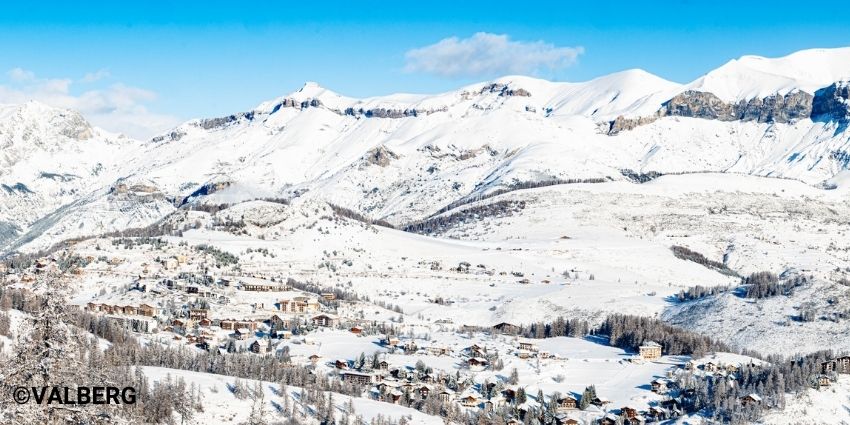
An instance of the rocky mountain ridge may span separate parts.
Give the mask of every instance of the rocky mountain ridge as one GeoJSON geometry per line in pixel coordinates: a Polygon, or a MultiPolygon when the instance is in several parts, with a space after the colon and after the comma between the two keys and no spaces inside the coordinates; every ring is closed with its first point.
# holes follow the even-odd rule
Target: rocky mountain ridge
{"type": "Polygon", "coordinates": [[[850,135],[847,131],[850,49],[815,50],[776,59],[741,58],[683,86],[634,69],[579,83],[557,83],[526,77],[510,76],[435,95],[402,94],[362,99],[347,98],[311,82],[293,93],[260,104],[252,110],[216,118],[191,120],[148,141],[130,140],[89,126],[79,114],[38,105],[0,108],[0,250],[43,247],[58,240],[145,225],[182,206],[198,203],[231,203],[252,199],[304,197],[326,202],[400,227],[446,211],[447,207],[501,192],[559,182],[634,181],[633,176],[710,172],[723,172],[798,179],[817,187],[839,187],[850,165],[850,135]],[[810,61],[818,70],[801,72],[810,61]]]}
{"type": "Polygon", "coordinates": [[[608,123],[607,134],[612,135],[650,123],[660,118],[673,116],[728,121],[755,121],[761,123],[788,123],[807,118],[819,120],[846,122],[850,116],[850,104],[848,104],[848,82],[840,81],[818,90],[813,95],[803,91],[795,91],[784,94],[776,94],[762,98],[752,98],[748,100],[741,100],[735,103],[725,102],[712,93],[689,90],[678,94],[666,102],[662,106],[654,115],[634,118],[627,118],[620,116],[608,123]]]}

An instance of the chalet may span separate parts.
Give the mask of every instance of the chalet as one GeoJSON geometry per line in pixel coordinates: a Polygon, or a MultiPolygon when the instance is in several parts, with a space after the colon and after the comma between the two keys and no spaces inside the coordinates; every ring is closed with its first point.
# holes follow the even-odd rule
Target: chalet
{"type": "Polygon", "coordinates": [[[241,289],[245,291],[264,292],[280,291],[280,285],[276,283],[272,282],[262,281],[253,281],[248,282],[245,281],[241,282],[241,289]]]}
{"type": "Polygon", "coordinates": [[[521,350],[517,350],[516,355],[521,359],[527,359],[531,357],[532,357],[532,353],[528,350],[520,349],[521,350]]]}
{"type": "Polygon", "coordinates": [[[192,322],[191,320],[183,319],[174,319],[171,324],[174,328],[188,329],[192,326],[192,322]]]}
{"type": "Polygon", "coordinates": [[[479,397],[475,395],[470,393],[463,396],[460,399],[461,404],[466,407],[476,407],[479,403],[479,397]]]}
{"type": "Polygon", "coordinates": [[[471,356],[477,357],[481,357],[485,355],[486,355],[487,351],[486,348],[477,344],[474,344],[466,348],[467,353],[471,356]]]}
{"type": "Polygon", "coordinates": [[[363,331],[363,328],[358,326],[355,326],[350,328],[350,332],[353,334],[358,335],[362,335],[363,331]]]}
{"type": "Polygon", "coordinates": [[[656,360],[660,358],[662,354],[662,346],[656,342],[652,341],[647,341],[639,347],[639,354],[642,359],[649,360],[656,360]]]}
{"type": "Polygon", "coordinates": [[[422,385],[417,388],[417,391],[423,399],[427,398],[429,395],[431,390],[428,386],[422,385]]]}
{"type": "Polygon", "coordinates": [[[313,355],[309,356],[309,359],[312,364],[316,364],[320,358],[320,356],[316,354],[311,354],[313,355]]]}
{"type": "Polygon", "coordinates": [[[604,397],[600,397],[598,396],[591,400],[591,404],[592,404],[599,407],[603,407],[611,403],[611,401],[604,397]]]}
{"type": "Polygon", "coordinates": [[[314,313],[319,311],[321,306],[316,300],[305,296],[297,296],[290,299],[281,299],[278,303],[280,310],[283,312],[300,314],[307,313],[314,313]]]}
{"type": "Polygon", "coordinates": [[[709,362],[704,363],[702,369],[706,372],[716,372],[718,369],[718,365],[713,362],[709,361],[709,362]]]}
{"type": "Polygon", "coordinates": [[[190,309],[189,312],[189,317],[194,320],[198,320],[207,318],[208,316],[209,310],[207,309],[190,309]]]}
{"type": "Polygon", "coordinates": [[[158,313],[158,309],[154,306],[149,304],[143,303],[138,308],[138,314],[145,316],[150,317],[156,316],[158,313]]]}
{"type": "Polygon", "coordinates": [[[290,319],[285,318],[278,314],[273,314],[269,320],[270,327],[276,330],[280,330],[285,329],[290,327],[290,319]]]}
{"type": "Polygon", "coordinates": [[[633,419],[637,417],[639,412],[635,409],[630,407],[622,407],[620,410],[620,416],[626,419],[633,419]]]}
{"type": "Polygon", "coordinates": [[[540,349],[534,344],[530,342],[526,341],[520,341],[519,344],[519,349],[522,350],[526,350],[530,352],[536,352],[540,349]]]}
{"type": "Polygon", "coordinates": [[[173,270],[177,268],[178,267],[178,263],[177,259],[173,258],[167,258],[162,260],[161,259],[161,264],[164,269],[167,270],[173,270]]]}
{"type": "Polygon", "coordinates": [[[343,359],[337,359],[334,364],[335,368],[340,369],[348,369],[349,365],[348,361],[343,359]]]}
{"type": "Polygon", "coordinates": [[[556,411],[560,413],[571,410],[575,410],[578,406],[577,399],[570,395],[562,395],[555,400],[556,404],[556,411]]]}
{"type": "Polygon", "coordinates": [[[489,363],[486,359],[478,357],[472,357],[467,360],[467,362],[468,366],[472,368],[476,367],[481,368],[482,368],[486,367],[489,363]]]}
{"type": "Polygon", "coordinates": [[[398,337],[388,335],[381,341],[383,345],[390,346],[396,346],[400,344],[400,341],[398,337]]]}
{"type": "Polygon", "coordinates": [[[352,371],[341,373],[343,381],[357,384],[362,385],[367,385],[371,384],[374,380],[374,375],[367,373],[358,372],[352,371]]]}
{"type": "Polygon", "coordinates": [[[398,390],[393,389],[387,392],[385,397],[385,401],[388,401],[389,403],[396,404],[400,404],[401,398],[403,397],[404,393],[398,390]]]}
{"type": "Polygon", "coordinates": [[[493,330],[505,334],[517,334],[520,328],[516,325],[504,322],[497,324],[493,326],[493,330]]]}
{"type": "Polygon", "coordinates": [[[389,364],[387,361],[383,360],[382,359],[379,363],[379,369],[382,370],[388,370],[389,366],[389,364]]]}
{"type": "Polygon", "coordinates": [[[273,332],[277,338],[284,339],[291,339],[291,338],[293,334],[291,331],[287,330],[281,330],[273,332]]]}
{"type": "Polygon", "coordinates": [[[451,390],[446,388],[447,389],[443,389],[439,392],[437,394],[438,399],[443,402],[449,402],[453,398],[455,393],[451,390]]]}
{"type": "Polygon", "coordinates": [[[336,325],[339,319],[336,316],[328,314],[319,314],[311,318],[311,323],[316,326],[328,327],[332,327],[336,325]]]}
{"type": "Polygon", "coordinates": [[[662,408],[672,411],[680,411],[682,406],[682,402],[676,398],[671,398],[660,401],[660,404],[662,408]]]}
{"type": "Polygon", "coordinates": [[[234,336],[235,338],[240,340],[244,340],[248,338],[253,335],[253,331],[251,329],[247,328],[239,328],[234,331],[234,336]]]}
{"type": "Polygon", "coordinates": [[[612,414],[608,414],[599,420],[599,424],[602,425],[616,425],[621,422],[618,416],[612,414]]]}
{"type": "Polygon", "coordinates": [[[667,379],[657,378],[651,382],[651,391],[660,394],[665,394],[668,389],[667,379]]]}
{"type": "Polygon", "coordinates": [[[829,376],[825,375],[818,375],[815,379],[817,388],[820,389],[829,387],[831,383],[829,376]]]}
{"type": "Polygon", "coordinates": [[[269,341],[254,340],[249,346],[249,351],[259,354],[264,354],[269,352],[269,341]]]}
{"type": "Polygon", "coordinates": [[[656,422],[661,421],[666,419],[670,416],[668,412],[664,409],[660,407],[656,406],[652,406],[647,410],[646,416],[656,422]]]}
{"type": "Polygon", "coordinates": [[[743,406],[752,405],[760,405],[762,401],[761,397],[754,393],[751,393],[747,395],[740,398],[740,401],[743,406]]]}
{"type": "Polygon", "coordinates": [[[334,293],[324,292],[326,293],[321,293],[320,296],[324,299],[328,301],[334,301],[336,298],[336,294],[334,293]]]}
{"type": "Polygon", "coordinates": [[[257,330],[257,323],[253,321],[247,320],[239,320],[223,319],[219,321],[219,326],[224,330],[235,330],[241,328],[246,328],[252,330],[257,330]]]}
{"type": "Polygon", "coordinates": [[[209,318],[204,318],[198,321],[198,326],[204,327],[208,327],[211,326],[212,322],[209,318]]]}
{"type": "Polygon", "coordinates": [[[432,355],[438,356],[447,355],[451,353],[451,349],[447,347],[443,346],[430,346],[426,348],[427,352],[431,354],[432,355]]]}
{"type": "Polygon", "coordinates": [[[561,414],[559,414],[555,416],[555,424],[558,425],[577,425],[579,424],[578,420],[565,416],[567,415],[561,414]]]}

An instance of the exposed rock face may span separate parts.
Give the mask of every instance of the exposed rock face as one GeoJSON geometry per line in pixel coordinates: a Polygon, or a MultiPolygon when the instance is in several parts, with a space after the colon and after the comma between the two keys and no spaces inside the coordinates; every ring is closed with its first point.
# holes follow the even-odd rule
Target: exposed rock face
{"type": "Polygon", "coordinates": [[[368,151],[364,156],[364,160],[369,164],[377,165],[383,167],[388,166],[391,161],[399,158],[399,156],[385,147],[383,146],[379,146],[368,151]]]}
{"type": "Polygon", "coordinates": [[[151,139],[152,142],[157,143],[162,142],[167,140],[170,141],[176,141],[180,139],[187,134],[182,131],[176,130],[167,134],[156,136],[151,139]]]}
{"type": "Polygon", "coordinates": [[[838,82],[816,91],[813,102],[811,116],[814,119],[818,119],[833,120],[846,123],[850,120],[850,82],[838,82]]]}
{"type": "Polygon", "coordinates": [[[220,128],[242,119],[253,120],[254,116],[254,111],[249,112],[243,112],[223,117],[200,120],[197,125],[202,128],[207,130],[220,128]]]}
{"type": "MultiPolygon", "coordinates": [[[[781,95],[777,94],[762,98],[754,98],[747,101],[742,100],[736,103],[725,102],[711,93],[688,90],[675,96],[666,102],[662,106],[654,115],[645,117],[627,118],[620,116],[609,123],[607,133],[611,135],[643,125],[648,124],[662,117],[675,116],[716,120],[723,121],[754,121],[762,123],[786,123],[814,116],[813,109],[815,96],[801,91],[796,91],[781,95]]],[[[831,111],[837,108],[824,98],[822,107],[831,111]]],[[[836,97],[824,93],[823,97],[836,97]]]]}
{"type": "Polygon", "coordinates": [[[785,123],[810,116],[813,96],[805,92],[797,91],[782,95],[777,94],[763,98],[756,98],[736,103],[726,103],[711,93],[694,91],[686,91],[667,101],[658,112],[658,116],[678,116],[709,119],[724,121],[748,121],[785,123]]]}
{"type": "Polygon", "coordinates": [[[513,89],[509,88],[507,84],[492,83],[484,86],[478,94],[491,93],[498,93],[499,96],[513,96],[530,97],[531,93],[526,90],[521,88],[513,89]]]}
{"type": "Polygon", "coordinates": [[[81,114],[73,111],[65,111],[59,115],[57,120],[59,125],[58,132],[67,137],[78,140],[86,140],[93,137],[93,132],[89,123],[85,120],[81,114]]]}
{"type": "Polygon", "coordinates": [[[654,115],[650,116],[633,118],[626,118],[622,116],[618,116],[615,120],[608,122],[607,135],[614,135],[622,131],[631,130],[639,126],[648,124],[658,119],[659,115],[654,115]]]}

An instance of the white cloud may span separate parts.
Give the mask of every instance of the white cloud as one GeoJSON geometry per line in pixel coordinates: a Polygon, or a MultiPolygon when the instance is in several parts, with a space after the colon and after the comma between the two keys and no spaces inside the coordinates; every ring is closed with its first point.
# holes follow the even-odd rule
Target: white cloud
{"type": "Polygon", "coordinates": [[[25,82],[34,80],[35,76],[33,72],[25,70],[21,68],[13,68],[6,73],[13,82],[25,82]]]}
{"type": "MultiPolygon", "coordinates": [[[[116,83],[75,93],[71,90],[75,81],[68,78],[39,78],[33,72],[18,68],[7,71],[10,84],[0,84],[0,103],[17,104],[31,100],[35,100],[54,107],[76,110],[83,114],[92,124],[111,131],[120,132],[139,139],[145,139],[179,124],[180,120],[176,117],[148,110],[148,104],[157,98],[156,93],[148,90],[116,83]]],[[[108,71],[102,70],[86,74],[79,82],[93,83],[109,76],[108,71]]]]}
{"type": "Polygon", "coordinates": [[[449,37],[431,45],[411,50],[406,53],[406,71],[427,73],[445,77],[483,77],[510,74],[535,74],[544,69],[551,70],[561,69],[572,65],[585,50],[581,47],[561,47],[541,41],[528,42],[511,40],[508,35],[479,32],[468,38],[449,37]]]}
{"type": "Polygon", "coordinates": [[[109,71],[105,69],[100,69],[100,70],[93,72],[86,73],[80,81],[84,83],[90,83],[102,80],[102,79],[110,77],[111,75],[109,71]]]}

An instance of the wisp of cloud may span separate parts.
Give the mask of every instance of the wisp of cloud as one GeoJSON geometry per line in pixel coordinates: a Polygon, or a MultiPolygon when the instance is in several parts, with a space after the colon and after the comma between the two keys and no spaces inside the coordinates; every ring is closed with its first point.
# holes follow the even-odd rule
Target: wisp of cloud
{"type": "Polygon", "coordinates": [[[431,45],[411,50],[406,53],[405,72],[421,72],[449,78],[466,77],[483,77],[510,74],[535,74],[544,69],[549,70],[561,69],[573,65],[584,51],[583,47],[561,47],[541,41],[528,42],[511,40],[508,35],[479,32],[468,38],[449,37],[431,45]]]}

